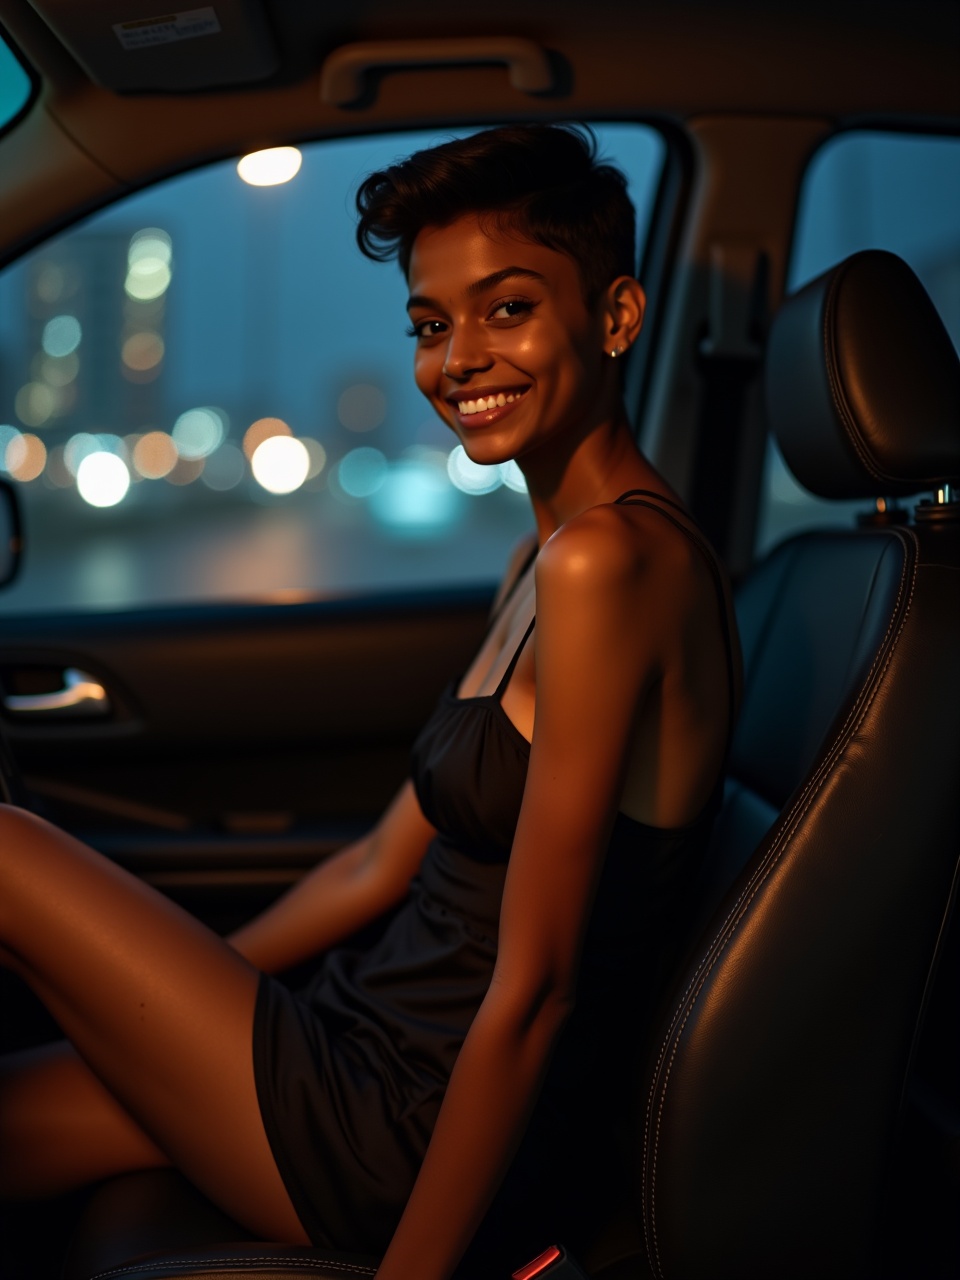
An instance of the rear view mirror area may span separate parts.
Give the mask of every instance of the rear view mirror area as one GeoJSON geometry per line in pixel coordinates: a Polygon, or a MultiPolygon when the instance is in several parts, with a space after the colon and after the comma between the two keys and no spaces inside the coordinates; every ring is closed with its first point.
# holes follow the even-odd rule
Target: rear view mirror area
{"type": "Polygon", "coordinates": [[[15,578],[20,564],[22,544],[20,513],[16,495],[12,487],[7,482],[0,480],[0,587],[6,586],[15,578]]]}

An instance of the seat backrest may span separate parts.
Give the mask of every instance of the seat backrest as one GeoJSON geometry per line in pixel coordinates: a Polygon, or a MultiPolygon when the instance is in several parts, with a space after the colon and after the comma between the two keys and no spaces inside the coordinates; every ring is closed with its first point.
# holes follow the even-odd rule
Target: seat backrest
{"type": "Polygon", "coordinates": [[[908,267],[890,254],[870,250],[841,264],[784,304],[771,335],[766,374],[770,419],[789,465],[804,486],[827,497],[870,497],[936,492],[910,526],[883,517],[861,529],[800,535],[779,546],[745,581],[737,599],[745,661],[745,695],[711,861],[713,913],[674,990],[644,1092],[641,1185],[645,1245],[653,1274],[668,1277],[874,1276],[887,1173],[912,1052],[954,887],[960,846],[960,503],[951,501],[950,485],[960,476],[960,364],[933,306],[908,267]]]}

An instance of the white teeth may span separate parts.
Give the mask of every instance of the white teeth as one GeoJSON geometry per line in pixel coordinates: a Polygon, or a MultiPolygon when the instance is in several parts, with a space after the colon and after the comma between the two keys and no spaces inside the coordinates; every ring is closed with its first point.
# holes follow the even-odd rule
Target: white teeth
{"type": "Polygon", "coordinates": [[[480,397],[475,400],[459,401],[458,408],[461,415],[468,416],[482,412],[486,412],[513,403],[522,397],[522,393],[499,393],[485,397],[480,397]]]}

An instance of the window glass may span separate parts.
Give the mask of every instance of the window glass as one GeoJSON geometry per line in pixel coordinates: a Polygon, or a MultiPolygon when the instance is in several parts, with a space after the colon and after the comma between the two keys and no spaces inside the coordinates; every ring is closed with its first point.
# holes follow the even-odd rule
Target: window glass
{"type": "MultiPolygon", "coordinates": [[[[843,135],[820,150],[810,167],[802,190],[788,284],[790,293],[857,250],[880,247],[899,254],[914,269],[928,291],[956,346],[960,344],[960,138],[858,132],[843,135]]],[[[864,502],[826,502],[795,483],[772,437],[768,443],[757,546],[761,554],[791,531],[827,523],[850,523],[864,502]]]]}
{"type": "Polygon", "coordinates": [[[0,132],[24,108],[31,94],[31,83],[28,75],[0,34],[0,132]]]}
{"type": "MultiPolygon", "coordinates": [[[[240,179],[235,161],[206,167],[128,198],[36,249],[0,277],[0,465],[17,483],[25,512],[25,556],[22,577],[0,597],[0,612],[133,607],[168,602],[305,597],[493,580],[531,518],[517,467],[476,468],[414,388],[403,279],[395,264],[372,264],[355,248],[353,192],[364,175],[418,148],[454,136],[450,131],[321,142],[301,148],[299,171],[279,185],[255,186],[240,179]]],[[[614,124],[596,128],[603,152],[626,171],[645,237],[662,168],[664,141],[647,126],[614,124]]]]}

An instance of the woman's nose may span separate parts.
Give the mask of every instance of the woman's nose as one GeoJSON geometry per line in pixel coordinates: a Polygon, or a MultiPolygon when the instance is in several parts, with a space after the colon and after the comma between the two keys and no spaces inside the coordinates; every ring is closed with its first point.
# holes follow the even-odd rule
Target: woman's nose
{"type": "Polygon", "coordinates": [[[454,380],[463,380],[478,372],[490,367],[491,359],[482,342],[479,334],[470,328],[461,328],[452,330],[449,338],[443,368],[444,375],[454,380]]]}

